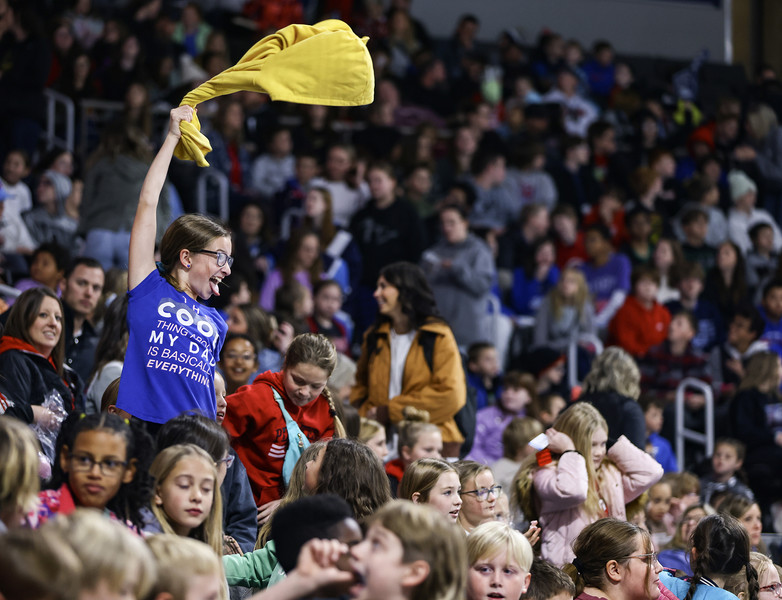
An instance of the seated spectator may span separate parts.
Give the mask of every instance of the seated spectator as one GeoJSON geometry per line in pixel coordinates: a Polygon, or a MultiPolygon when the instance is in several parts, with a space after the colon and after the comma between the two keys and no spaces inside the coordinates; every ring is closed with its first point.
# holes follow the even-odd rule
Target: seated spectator
{"type": "Polygon", "coordinates": [[[716,265],[707,273],[705,285],[705,295],[717,306],[724,322],[729,322],[739,305],[746,302],[749,298],[748,289],[746,281],[746,270],[744,260],[739,247],[731,241],[726,241],[717,248],[716,265]]]}
{"type": "Polygon", "coordinates": [[[492,406],[496,404],[500,388],[500,376],[501,370],[496,349],[493,344],[486,342],[477,342],[468,347],[466,368],[467,384],[474,391],[476,399],[476,406],[479,410],[488,406],[492,406]]]}
{"type": "Polygon", "coordinates": [[[714,266],[716,255],[715,249],[706,243],[709,223],[709,213],[698,207],[691,209],[683,214],[680,221],[684,237],[681,247],[686,260],[697,263],[702,266],[704,273],[714,266]]]}
{"type": "Polygon", "coordinates": [[[769,344],[770,349],[782,355],[782,279],[773,279],[764,286],[761,305],[759,310],[765,324],[761,339],[769,344]]]}
{"type": "Polygon", "coordinates": [[[527,374],[512,371],[505,374],[502,381],[502,390],[497,405],[483,408],[479,410],[476,416],[476,428],[475,441],[467,459],[490,465],[502,457],[502,433],[511,421],[515,418],[520,418],[526,416],[526,408],[535,398],[536,392],[535,388],[536,384],[535,379],[527,374]]]}
{"type": "Polygon", "coordinates": [[[662,179],[659,174],[649,167],[638,167],[631,175],[631,186],[636,195],[634,199],[628,202],[625,206],[626,212],[639,207],[645,209],[649,212],[651,225],[651,240],[656,243],[664,233],[664,227],[663,216],[659,207],[660,202],[658,198],[662,190],[662,179]]]}
{"type": "Polygon", "coordinates": [[[558,195],[553,179],[544,169],[546,158],[546,149],[541,143],[529,142],[517,148],[511,156],[511,168],[508,169],[507,178],[508,183],[514,191],[514,196],[521,199],[522,205],[531,204],[541,204],[551,211],[557,203],[558,195]]]}
{"type": "Polygon", "coordinates": [[[530,417],[518,417],[511,420],[504,429],[502,435],[502,445],[503,457],[490,465],[497,481],[504,489],[511,490],[511,484],[524,459],[535,452],[534,448],[529,445],[530,441],[543,432],[543,427],[537,419],[530,417]]]}
{"type": "Polygon", "coordinates": [[[677,241],[667,238],[661,238],[657,244],[653,258],[653,264],[660,277],[657,300],[662,304],[679,299],[680,294],[678,288],[679,273],[684,261],[680,245],[677,241]]]}
{"type": "Polygon", "coordinates": [[[514,198],[505,186],[506,180],[506,157],[496,150],[479,150],[472,159],[470,181],[476,193],[476,201],[470,216],[470,223],[472,227],[483,228],[498,232],[504,232],[517,220],[522,204],[521,198],[514,198]]]}
{"type": "Polygon", "coordinates": [[[609,324],[609,343],[618,345],[636,357],[643,357],[651,347],[664,341],[668,333],[668,326],[671,320],[670,314],[666,308],[656,301],[659,281],[657,273],[649,267],[639,266],[634,269],[631,277],[632,291],[609,324]]]}
{"type": "Polygon", "coordinates": [[[72,181],[66,176],[52,170],[48,170],[43,174],[36,189],[36,195],[37,207],[23,214],[23,218],[28,230],[36,244],[41,244],[45,242],[55,242],[67,248],[73,248],[79,221],[78,209],[81,199],[81,186],[74,188],[72,181]]]}
{"type": "Polygon", "coordinates": [[[534,245],[546,236],[549,230],[550,222],[549,214],[545,207],[537,204],[530,204],[523,207],[518,217],[519,225],[504,233],[499,239],[499,244],[497,262],[498,269],[502,274],[512,273],[513,269],[523,264],[534,245]]]}
{"type": "Polygon", "coordinates": [[[6,202],[6,210],[14,212],[19,215],[33,207],[31,191],[24,179],[29,176],[31,169],[30,158],[25,151],[18,149],[9,151],[3,164],[1,181],[4,190],[8,195],[6,202]]]}
{"type": "Polygon", "coordinates": [[[778,253],[782,247],[782,233],[770,214],[765,210],[756,208],[757,192],[757,187],[754,181],[741,171],[733,170],[728,175],[728,180],[733,206],[729,212],[728,227],[730,240],[738,246],[744,255],[753,247],[748,233],[750,228],[759,222],[769,223],[773,231],[774,236],[773,250],[778,253]]]}
{"type": "Polygon", "coordinates": [[[568,204],[559,204],[551,213],[552,234],[555,240],[555,251],[557,259],[557,266],[562,270],[572,262],[576,263],[587,260],[584,244],[584,233],[578,229],[579,219],[575,209],[568,204]]]}
{"type": "Polygon", "coordinates": [[[562,352],[566,351],[572,341],[576,341],[581,334],[595,334],[594,308],[589,298],[589,292],[583,273],[572,267],[565,269],[556,285],[543,299],[535,314],[533,341],[534,347],[550,347],[562,352]]]}
{"type": "Polygon", "coordinates": [[[637,206],[630,211],[625,212],[625,221],[629,239],[620,247],[620,251],[624,254],[628,256],[633,266],[649,264],[652,262],[654,247],[651,241],[652,229],[652,215],[645,207],[637,206]]]}
{"type": "Polygon", "coordinates": [[[607,100],[614,88],[615,60],[614,50],[610,42],[603,40],[599,40],[594,43],[592,54],[593,58],[584,63],[583,68],[588,80],[590,91],[593,95],[603,101],[607,100]]]}
{"type": "Polygon", "coordinates": [[[607,226],[600,224],[587,226],[585,237],[585,245],[588,261],[581,266],[595,305],[596,325],[599,329],[605,328],[613,317],[623,304],[630,289],[630,276],[631,266],[628,258],[615,252],[611,243],[611,236],[607,226]]]}
{"type": "Polygon", "coordinates": [[[561,395],[552,392],[550,393],[538,394],[535,401],[531,403],[528,409],[528,414],[542,425],[546,429],[550,428],[556,420],[559,415],[566,407],[567,403],[561,395]]]}
{"type": "Polygon", "coordinates": [[[278,288],[295,280],[311,291],[313,286],[321,277],[323,273],[319,238],[314,232],[302,229],[290,240],[286,248],[286,253],[281,265],[270,272],[261,291],[259,304],[265,310],[270,311],[275,309],[274,296],[278,288]]]}
{"type": "Polygon", "coordinates": [[[212,128],[208,135],[212,150],[209,156],[210,165],[226,176],[229,181],[231,191],[236,194],[245,194],[250,188],[250,165],[251,157],[244,136],[244,127],[245,115],[242,103],[235,95],[222,100],[212,121],[212,128]]]}
{"type": "Polygon", "coordinates": [[[687,186],[687,192],[690,199],[681,209],[673,223],[673,228],[679,241],[684,241],[684,235],[681,225],[681,218],[689,211],[697,207],[708,214],[708,227],[704,242],[711,247],[715,248],[727,239],[728,235],[727,221],[724,214],[719,205],[720,201],[720,190],[716,181],[704,176],[696,175],[690,181],[687,186]]]}
{"type": "Polygon", "coordinates": [[[603,224],[608,228],[612,245],[616,248],[622,245],[628,238],[625,222],[624,193],[619,188],[611,186],[602,191],[588,213],[584,216],[583,225],[587,227],[594,224],[603,224]]]}
{"type": "Polygon", "coordinates": [[[568,134],[582,137],[586,137],[589,126],[598,119],[598,113],[594,105],[578,93],[579,76],[571,67],[562,65],[557,71],[555,87],[542,97],[543,102],[560,104],[563,114],[563,127],[568,134]]]}
{"type": "Polygon", "coordinates": [[[514,268],[512,287],[510,294],[510,306],[517,315],[532,316],[539,308],[544,298],[556,285],[560,277],[560,270],[555,264],[555,254],[553,241],[549,238],[542,238],[534,244],[529,253],[525,255],[520,267],[514,268]]]}
{"type": "Polygon", "coordinates": [[[760,338],[765,328],[765,321],[758,311],[751,305],[746,304],[737,308],[728,328],[727,338],[724,343],[712,350],[710,360],[715,389],[721,397],[733,395],[738,387],[745,374],[745,367],[748,360],[755,353],[769,350],[768,343],[760,338]]]}
{"type": "Polygon", "coordinates": [[[678,469],[676,457],[669,441],[659,434],[662,429],[664,416],[663,411],[666,403],[658,398],[650,395],[645,395],[640,398],[639,402],[644,413],[647,440],[645,450],[653,456],[663,468],[665,472],[676,472],[678,469]]]}
{"type": "Polygon", "coordinates": [[[675,526],[673,519],[669,513],[672,497],[672,492],[670,484],[663,479],[652,486],[648,491],[648,501],[646,507],[646,524],[651,536],[655,549],[659,549],[664,544],[668,543],[674,534],[675,526]]]}
{"type": "Polygon", "coordinates": [[[751,295],[756,290],[760,290],[776,270],[779,255],[774,249],[774,235],[773,228],[767,222],[761,222],[752,226],[749,231],[752,247],[747,253],[746,257],[747,277],[747,284],[751,295]]]}
{"type": "Polygon", "coordinates": [[[725,492],[746,497],[749,501],[754,501],[754,494],[739,477],[743,477],[742,467],[747,447],[740,441],[730,438],[720,438],[715,442],[713,454],[710,461],[711,465],[710,472],[701,478],[701,501],[705,504],[710,504],[712,494],[716,492],[725,492]]]}
{"type": "MultiPolygon", "coordinates": [[[[695,528],[702,518],[714,512],[711,508],[700,504],[694,504],[685,509],[677,525],[675,533],[671,541],[664,545],[662,550],[658,554],[658,560],[665,568],[679,570],[692,576],[692,568],[690,564],[690,555],[691,547],[689,541],[695,528]]],[[[741,575],[746,578],[745,573],[741,575]]]]}
{"type": "Polygon", "coordinates": [[[356,160],[355,152],[351,146],[337,144],[330,147],[328,151],[323,175],[310,180],[309,187],[325,187],[330,193],[332,198],[333,214],[334,223],[341,226],[347,226],[350,222],[351,218],[366,202],[370,196],[370,191],[368,185],[362,181],[357,185],[351,185],[349,178],[350,172],[354,168],[356,160]]]}
{"type": "MultiPolygon", "coordinates": [[[[681,311],[671,316],[669,325],[666,329],[664,341],[649,349],[639,361],[639,366],[642,376],[641,384],[645,394],[649,394],[662,399],[670,403],[675,399],[676,389],[683,378],[692,377],[708,383],[712,382],[710,367],[705,355],[693,347],[692,343],[697,329],[697,324],[692,314],[687,311],[681,311]]],[[[685,398],[685,404],[690,411],[699,411],[705,403],[704,397],[699,393],[688,393],[685,398]]]]}
{"type": "Polygon", "coordinates": [[[723,323],[722,318],[716,306],[704,297],[703,292],[704,271],[699,263],[685,263],[679,271],[679,284],[680,298],[664,304],[670,313],[674,314],[682,310],[691,311],[698,324],[696,336],[693,340],[693,346],[701,351],[709,352],[723,340],[723,323]]]}
{"type": "Polygon", "coordinates": [[[59,290],[61,284],[64,279],[65,271],[71,263],[70,255],[67,249],[53,242],[42,243],[34,250],[30,267],[30,277],[16,282],[14,287],[21,292],[34,287],[47,287],[53,290],[59,290]]]}
{"type": "Polygon", "coordinates": [[[204,52],[207,39],[212,29],[210,25],[204,21],[202,9],[200,4],[195,2],[188,2],[182,10],[180,21],[176,25],[173,32],[172,40],[182,45],[187,53],[194,58],[199,56],[204,52]]]}
{"type": "Polygon", "coordinates": [[[253,161],[250,172],[251,181],[249,187],[266,199],[271,199],[283,190],[287,181],[295,175],[295,158],[292,152],[293,146],[290,129],[282,127],[270,132],[267,151],[253,161]]]}
{"type": "Polygon", "coordinates": [[[565,136],[560,149],[562,159],[560,163],[551,168],[550,172],[556,185],[559,202],[572,206],[579,215],[590,207],[597,198],[599,191],[597,183],[588,169],[590,150],[589,146],[583,137],[573,136],[565,136]]]}
{"type": "Polygon", "coordinates": [[[333,280],[321,280],[314,285],[313,292],[313,314],[307,318],[311,333],[318,333],[325,336],[333,342],[338,353],[350,356],[350,341],[351,337],[346,326],[337,316],[342,307],[343,293],[338,283],[333,280]]]}

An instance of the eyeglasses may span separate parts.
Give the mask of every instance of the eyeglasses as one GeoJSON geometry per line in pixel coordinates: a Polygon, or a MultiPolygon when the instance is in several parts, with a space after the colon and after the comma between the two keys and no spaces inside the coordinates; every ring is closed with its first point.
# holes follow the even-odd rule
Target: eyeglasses
{"type": "Polygon", "coordinates": [[[489,494],[493,494],[497,498],[501,496],[502,490],[502,485],[496,485],[490,488],[482,488],[474,490],[466,491],[459,491],[460,495],[470,494],[474,494],[479,501],[483,501],[488,498],[489,494]]]}
{"type": "Polygon", "coordinates": [[[229,268],[233,266],[234,258],[222,251],[214,251],[208,250],[202,249],[204,250],[193,251],[196,253],[203,253],[210,254],[216,256],[217,266],[221,267],[228,264],[229,268]]]}
{"type": "Polygon", "coordinates": [[[644,554],[638,555],[631,555],[626,558],[635,558],[643,560],[646,562],[649,568],[653,567],[657,561],[657,555],[656,551],[651,553],[644,554]]]}
{"type": "Polygon", "coordinates": [[[776,596],[782,598],[782,583],[778,582],[767,586],[760,587],[758,591],[765,591],[773,593],[776,596]]]}
{"type": "Polygon", "coordinates": [[[118,476],[127,466],[128,462],[111,459],[105,459],[101,461],[96,461],[92,456],[84,454],[75,454],[71,453],[70,455],[72,470],[78,472],[90,472],[96,464],[99,465],[100,472],[105,476],[118,476]]]}
{"type": "Polygon", "coordinates": [[[221,459],[216,462],[217,466],[219,466],[221,462],[226,464],[226,468],[230,468],[234,462],[235,456],[230,454],[225,457],[221,459]]]}

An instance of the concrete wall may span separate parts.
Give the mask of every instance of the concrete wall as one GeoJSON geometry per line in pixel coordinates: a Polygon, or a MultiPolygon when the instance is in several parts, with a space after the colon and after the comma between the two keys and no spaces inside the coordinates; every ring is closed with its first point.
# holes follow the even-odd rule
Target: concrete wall
{"type": "Polygon", "coordinates": [[[727,60],[725,38],[726,28],[724,14],[725,8],[730,6],[730,0],[721,0],[719,8],[707,3],[658,0],[482,0],[413,0],[412,13],[427,25],[432,35],[442,37],[450,35],[460,14],[469,12],[477,15],[481,21],[480,40],[495,40],[504,28],[515,26],[523,32],[528,44],[533,44],[541,28],[549,28],[561,33],[565,38],[576,38],[589,49],[596,39],[605,38],[612,42],[620,53],[649,55],[681,59],[693,58],[703,48],[709,49],[711,61],[719,62],[727,60]]]}

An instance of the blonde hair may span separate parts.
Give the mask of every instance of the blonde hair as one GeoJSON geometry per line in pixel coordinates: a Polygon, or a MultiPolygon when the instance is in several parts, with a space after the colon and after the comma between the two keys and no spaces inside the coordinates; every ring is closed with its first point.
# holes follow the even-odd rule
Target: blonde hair
{"type": "Polygon", "coordinates": [[[579,321],[583,318],[583,309],[589,297],[589,290],[583,273],[579,270],[573,267],[567,267],[561,272],[560,281],[564,280],[566,276],[570,275],[576,278],[577,282],[577,290],[573,300],[565,299],[557,286],[551,289],[548,296],[552,314],[555,320],[561,319],[563,306],[572,306],[576,309],[579,321]]]}
{"type": "Polygon", "coordinates": [[[771,571],[776,571],[776,566],[770,558],[761,552],[750,552],[750,563],[755,569],[757,573],[757,579],[760,580],[765,573],[771,571]]]}
{"type": "Polygon", "coordinates": [[[95,509],[80,508],[68,515],[60,515],[55,519],[46,523],[44,527],[53,529],[69,544],[83,565],[80,583],[81,591],[95,590],[103,581],[112,592],[119,593],[127,583],[132,582],[134,597],[144,598],[153,587],[157,574],[155,562],[151,553],[141,538],[134,534],[125,526],[108,518],[95,509]]]}
{"type": "Polygon", "coordinates": [[[49,600],[72,600],[79,597],[81,576],[83,567],[78,557],[72,548],[53,527],[44,526],[37,530],[18,528],[12,529],[3,535],[0,545],[0,563],[3,567],[0,571],[0,595],[6,600],[28,600],[32,598],[45,598],[49,600]]]}
{"type": "Polygon", "coordinates": [[[613,391],[636,400],[640,397],[640,372],[634,359],[624,350],[615,346],[608,348],[593,360],[592,367],[583,382],[584,393],[613,391]]]}
{"type": "Polygon", "coordinates": [[[466,592],[466,573],[467,555],[465,537],[460,529],[431,507],[402,500],[394,500],[378,510],[369,522],[370,527],[376,524],[386,529],[397,537],[403,548],[402,560],[408,563],[421,559],[430,565],[429,575],[412,591],[411,600],[464,600],[466,592]]]}
{"type": "MultiPolygon", "coordinates": [[[[222,514],[222,503],[221,494],[219,489],[217,468],[211,456],[204,450],[192,444],[177,444],[162,450],[155,458],[150,467],[149,472],[155,479],[155,494],[159,493],[160,488],[179,462],[186,457],[193,457],[201,459],[209,468],[214,478],[213,499],[210,511],[205,521],[198,527],[192,530],[189,537],[203,541],[211,547],[217,556],[222,556],[223,547],[222,514]]],[[[151,509],[161,526],[164,533],[175,534],[170,518],[165,512],[162,505],[153,500],[151,504],[151,509]]]]}
{"type": "MultiPolygon", "coordinates": [[[[552,427],[558,431],[567,435],[572,440],[575,450],[584,457],[589,482],[587,496],[583,506],[588,515],[595,517],[600,514],[599,497],[596,487],[598,475],[591,457],[592,437],[596,430],[602,429],[607,433],[608,429],[606,421],[594,406],[586,402],[577,402],[560,414],[552,427]]],[[[531,455],[524,460],[513,481],[511,493],[511,505],[522,511],[526,519],[537,518],[539,497],[534,492],[533,474],[538,468],[535,455],[531,455]]]]}
{"type": "Polygon", "coordinates": [[[429,422],[429,415],[428,411],[416,409],[408,406],[403,409],[403,419],[398,425],[398,451],[401,456],[402,447],[413,448],[422,434],[429,432],[441,432],[438,426],[429,422]]]}
{"type": "MultiPolygon", "coordinates": [[[[36,507],[40,488],[40,480],[38,474],[39,461],[38,454],[38,444],[35,435],[27,425],[11,417],[0,416],[0,454],[3,458],[0,468],[0,520],[28,513],[36,507]]],[[[7,522],[7,527],[13,527],[15,523],[7,522]]]]}
{"type": "Polygon", "coordinates": [[[779,355],[772,351],[762,351],[754,354],[748,359],[744,376],[741,381],[739,387],[739,391],[750,389],[758,389],[766,393],[778,396],[779,392],[776,388],[776,384],[778,380],[778,369],[779,355]]]}
{"type": "Polygon", "coordinates": [[[435,458],[422,458],[411,463],[406,469],[400,482],[398,495],[400,499],[412,500],[415,493],[419,493],[420,502],[427,503],[431,492],[442,474],[451,472],[458,476],[458,471],[451,464],[444,460],[435,458]]]}
{"type": "MultiPolygon", "coordinates": [[[[215,575],[222,579],[224,576],[221,558],[208,546],[202,542],[172,534],[154,535],[146,540],[159,568],[157,582],[150,597],[154,598],[163,593],[171,594],[175,600],[184,600],[192,585],[194,576],[205,575],[215,575]]],[[[227,597],[225,586],[223,584],[220,595],[223,600],[227,597]]]]}
{"type": "Polygon", "coordinates": [[[497,521],[490,521],[477,526],[468,537],[467,542],[468,564],[473,565],[482,559],[490,559],[496,556],[505,549],[509,563],[512,558],[525,573],[529,573],[533,559],[533,551],[529,542],[523,535],[508,524],[497,521]]]}
{"type": "Polygon", "coordinates": [[[753,137],[759,141],[764,141],[771,131],[775,130],[778,126],[778,120],[773,109],[766,104],[760,103],[751,108],[747,115],[747,120],[750,126],[753,137]]]}
{"type": "Polygon", "coordinates": [[[359,433],[357,439],[360,442],[366,444],[376,433],[385,428],[378,421],[361,416],[359,433]]]}
{"type": "Polygon", "coordinates": [[[502,434],[503,456],[511,460],[515,460],[519,452],[535,437],[543,432],[543,427],[540,421],[531,417],[516,417],[507,425],[502,434]]]}

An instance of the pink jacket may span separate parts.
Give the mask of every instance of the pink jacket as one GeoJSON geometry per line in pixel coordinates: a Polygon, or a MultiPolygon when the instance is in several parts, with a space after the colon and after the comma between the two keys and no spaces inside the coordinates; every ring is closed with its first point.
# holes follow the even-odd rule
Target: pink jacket
{"type": "MultiPolygon", "coordinates": [[[[540,502],[540,515],[542,556],[557,566],[570,562],[574,557],[571,545],[585,526],[597,520],[585,512],[583,506],[588,490],[588,476],[584,457],[575,452],[567,452],[556,462],[537,470],[533,476],[534,489],[540,502]]],[[[664,470],[650,455],[633,445],[624,435],[607,452],[607,460],[601,467],[601,483],[600,496],[607,502],[608,516],[626,520],[625,504],[635,499],[660,479],[664,470]]]]}

